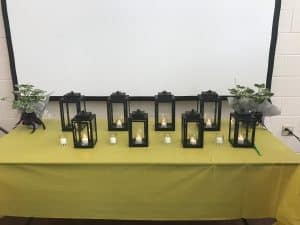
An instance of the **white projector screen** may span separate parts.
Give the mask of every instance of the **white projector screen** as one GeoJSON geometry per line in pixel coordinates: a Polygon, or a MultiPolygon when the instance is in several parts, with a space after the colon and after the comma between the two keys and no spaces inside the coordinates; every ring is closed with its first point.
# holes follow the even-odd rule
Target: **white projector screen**
{"type": "Polygon", "coordinates": [[[232,87],[235,83],[247,85],[266,82],[275,0],[41,0],[8,0],[7,4],[17,75],[19,83],[31,83],[56,95],[62,95],[71,90],[77,91],[88,96],[106,96],[117,90],[125,91],[128,95],[139,96],[152,96],[161,90],[167,90],[178,96],[184,96],[195,95],[204,90],[212,89],[224,95],[228,94],[228,88],[232,87]]]}

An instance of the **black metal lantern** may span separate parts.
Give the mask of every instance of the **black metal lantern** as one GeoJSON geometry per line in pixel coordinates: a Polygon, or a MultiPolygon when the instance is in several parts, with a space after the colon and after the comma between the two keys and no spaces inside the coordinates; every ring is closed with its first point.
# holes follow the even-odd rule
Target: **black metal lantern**
{"type": "Polygon", "coordinates": [[[72,127],[71,120],[75,115],[81,111],[86,111],[86,106],[84,98],[80,93],[76,93],[72,91],[66,94],[61,98],[59,102],[60,108],[61,122],[61,126],[63,131],[72,131],[72,127]]]}
{"type": "Polygon", "coordinates": [[[136,110],[131,113],[130,113],[128,121],[128,131],[129,143],[129,147],[147,147],[149,143],[148,126],[148,114],[143,111],[139,109],[136,110]]]}
{"type": "Polygon", "coordinates": [[[208,131],[216,131],[220,130],[221,120],[222,103],[221,99],[216,92],[209,90],[210,91],[203,92],[199,95],[198,96],[198,102],[197,106],[198,110],[204,118],[204,129],[208,131]]]}
{"type": "Polygon", "coordinates": [[[170,93],[172,92],[162,91],[164,92],[159,92],[155,97],[155,130],[158,131],[174,131],[175,129],[175,97],[170,93]]]}
{"type": "Polygon", "coordinates": [[[108,97],[107,104],[107,110],[108,126],[108,130],[113,131],[124,131],[128,130],[128,95],[122,92],[118,91],[114,93],[113,93],[108,97]]]}
{"type": "Polygon", "coordinates": [[[199,148],[203,147],[203,145],[204,123],[203,118],[200,113],[195,110],[191,110],[193,111],[188,111],[182,114],[182,144],[184,148],[199,148]]]}
{"type": "Polygon", "coordinates": [[[93,148],[95,145],[97,141],[97,130],[96,115],[89,112],[82,111],[76,115],[72,120],[72,125],[73,137],[74,147],[77,148],[93,148]]]}
{"type": "Polygon", "coordinates": [[[242,113],[232,112],[231,114],[230,112],[229,131],[229,141],[232,145],[234,147],[254,147],[255,141],[255,134],[257,119],[255,114],[251,113],[242,113]]]}

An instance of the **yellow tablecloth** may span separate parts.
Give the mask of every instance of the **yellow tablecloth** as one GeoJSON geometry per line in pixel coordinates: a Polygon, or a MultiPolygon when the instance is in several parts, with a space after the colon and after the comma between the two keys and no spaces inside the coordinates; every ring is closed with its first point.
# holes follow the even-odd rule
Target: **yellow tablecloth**
{"type": "MultiPolygon", "coordinates": [[[[67,133],[69,143],[67,147],[62,147],[58,145],[59,140],[60,126],[58,121],[46,121],[47,130],[38,130],[33,135],[22,126],[0,139],[0,215],[48,217],[117,219],[186,220],[213,219],[275,217],[285,224],[300,224],[300,158],[287,147],[265,130],[257,129],[256,144],[262,154],[260,157],[253,149],[232,148],[228,142],[220,146],[215,145],[216,132],[205,132],[204,149],[185,149],[181,147],[180,138],[180,127],[178,123],[176,132],[168,132],[172,138],[172,144],[168,145],[163,143],[164,132],[153,132],[153,125],[150,126],[150,146],[146,148],[128,148],[127,132],[117,132],[118,144],[113,146],[108,143],[109,133],[106,124],[102,121],[98,122],[99,136],[99,141],[94,149],[81,150],[73,149],[71,135],[67,133]]],[[[223,123],[223,133],[226,138],[228,126],[223,123]]]]}

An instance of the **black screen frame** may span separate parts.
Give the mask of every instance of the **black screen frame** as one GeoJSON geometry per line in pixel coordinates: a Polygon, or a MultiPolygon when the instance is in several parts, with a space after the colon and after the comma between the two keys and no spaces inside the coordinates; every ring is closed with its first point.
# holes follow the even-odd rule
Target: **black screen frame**
{"type": "MultiPolygon", "coordinates": [[[[266,87],[271,90],[274,65],[276,48],[278,36],[278,30],[280,14],[281,6],[281,0],[274,0],[275,2],[272,27],[271,38],[269,50],[268,66],[266,80],[266,87]]],[[[18,83],[18,79],[16,69],[15,59],[14,55],[13,46],[11,35],[10,26],[7,8],[7,0],[1,0],[1,5],[3,18],[6,37],[7,46],[9,59],[12,82],[15,91],[15,87],[18,83]]],[[[131,101],[154,101],[154,96],[130,96],[129,99],[131,101]]],[[[193,96],[175,96],[176,101],[193,101],[197,100],[197,95],[193,96]]],[[[86,101],[106,101],[108,96],[86,96],[86,101]]],[[[51,96],[49,101],[58,101],[62,96],[51,96]]],[[[223,100],[227,99],[228,95],[223,95],[222,98],[223,100]]]]}

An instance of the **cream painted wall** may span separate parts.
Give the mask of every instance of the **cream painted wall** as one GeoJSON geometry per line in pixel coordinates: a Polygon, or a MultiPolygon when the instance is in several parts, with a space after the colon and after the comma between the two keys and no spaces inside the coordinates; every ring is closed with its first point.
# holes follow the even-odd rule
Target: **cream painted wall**
{"type": "MultiPolygon", "coordinates": [[[[266,123],[270,130],[296,151],[300,152],[300,144],[292,137],[280,137],[281,126],[284,124],[295,126],[295,132],[300,135],[300,90],[299,86],[300,82],[300,0],[283,0],[282,5],[279,29],[279,33],[273,78],[272,90],[275,94],[273,99],[273,103],[279,106],[282,111],[282,115],[266,119],[266,123]]],[[[12,88],[5,35],[2,18],[0,14],[0,96],[7,96],[12,98],[12,88]]],[[[18,113],[11,109],[11,102],[0,102],[0,125],[9,130],[11,129],[18,119],[18,113]]],[[[106,108],[103,102],[97,103],[93,102],[88,104],[88,109],[96,113],[98,117],[106,118],[106,108]]],[[[132,104],[132,109],[140,107],[153,116],[153,103],[141,102],[136,102],[132,104]]],[[[46,117],[55,118],[59,118],[58,103],[50,103],[47,112],[46,117]]],[[[177,103],[177,116],[183,111],[190,109],[195,107],[193,102],[177,103]]],[[[229,107],[225,104],[223,115],[226,119],[229,111],[229,107]]]]}

